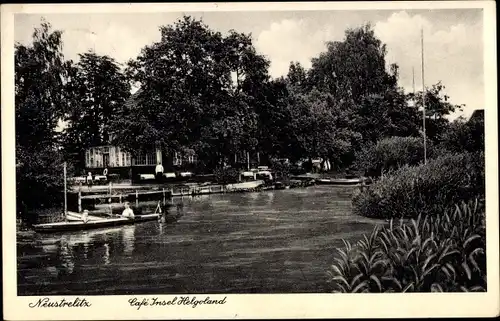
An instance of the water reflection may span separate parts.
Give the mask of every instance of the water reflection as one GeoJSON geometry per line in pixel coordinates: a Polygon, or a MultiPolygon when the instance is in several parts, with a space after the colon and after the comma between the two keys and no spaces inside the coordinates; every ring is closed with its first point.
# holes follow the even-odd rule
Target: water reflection
{"type": "Polygon", "coordinates": [[[62,265],[62,269],[59,271],[69,274],[73,273],[74,265],[74,259],[71,246],[70,245],[67,239],[63,237],[60,242],[60,256],[62,265]]]}
{"type": "Polygon", "coordinates": [[[105,252],[103,258],[105,266],[106,264],[107,266],[110,262],[110,261],[109,244],[107,243],[104,244],[105,252]]]}
{"type": "Polygon", "coordinates": [[[135,225],[132,225],[128,226],[124,226],[122,229],[122,243],[124,246],[124,254],[126,255],[130,255],[132,254],[134,250],[135,236],[135,225]]]}

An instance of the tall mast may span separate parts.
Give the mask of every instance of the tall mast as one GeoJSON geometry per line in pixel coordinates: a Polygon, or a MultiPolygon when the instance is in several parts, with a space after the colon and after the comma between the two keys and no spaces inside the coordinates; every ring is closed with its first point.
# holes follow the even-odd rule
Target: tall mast
{"type": "Polygon", "coordinates": [[[64,175],[64,213],[65,219],[67,216],[67,164],[65,161],[63,165],[64,175]]]}
{"type": "Polygon", "coordinates": [[[412,68],[412,80],[413,96],[414,98],[413,99],[415,100],[415,71],[413,66],[412,68]]]}
{"type": "Polygon", "coordinates": [[[422,95],[423,117],[423,128],[424,150],[424,164],[426,164],[427,160],[427,156],[426,135],[426,115],[425,96],[426,92],[425,88],[424,67],[424,48],[423,31],[423,27],[421,30],[421,57],[422,61],[421,65],[422,71],[422,88],[423,86],[422,95]]]}

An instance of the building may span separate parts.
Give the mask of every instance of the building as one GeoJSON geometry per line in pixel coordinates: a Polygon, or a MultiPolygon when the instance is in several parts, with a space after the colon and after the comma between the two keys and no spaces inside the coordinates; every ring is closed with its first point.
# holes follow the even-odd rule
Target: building
{"type": "MultiPolygon", "coordinates": [[[[138,154],[127,151],[123,148],[109,144],[110,145],[93,146],[85,150],[85,170],[94,174],[102,174],[106,168],[109,174],[119,175],[122,178],[134,178],[141,174],[154,174],[156,165],[161,163],[164,168],[164,172],[173,172],[185,170],[192,170],[197,161],[196,155],[192,152],[184,152],[186,153],[177,152],[170,155],[160,149],[152,150],[149,152],[138,154]]],[[[140,89],[126,101],[125,106],[128,108],[134,108],[141,91],[140,89]]]]}
{"type": "Polygon", "coordinates": [[[119,175],[120,178],[133,178],[139,174],[154,174],[156,165],[162,164],[165,172],[191,171],[195,168],[197,161],[196,155],[189,153],[182,154],[177,152],[173,155],[169,155],[159,149],[149,152],[135,155],[118,146],[107,145],[96,146],[86,149],[85,154],[85,163],[86,171],[90,171],[94,174],[102,174],[106,168],[109,174],[119,175]]]}

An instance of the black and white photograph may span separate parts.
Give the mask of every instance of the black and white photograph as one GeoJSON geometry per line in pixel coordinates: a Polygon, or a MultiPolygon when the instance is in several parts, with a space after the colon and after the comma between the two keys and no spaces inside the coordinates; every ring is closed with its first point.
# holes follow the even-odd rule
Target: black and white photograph
{"type": "MultiPolygon", "coordinates": [[[[429,295],[429,303],[448,293],[469,293],[472,302],[484,295],[483,306],[470,303],[477,313],[499,314],[498,295],[498,194],[495,3],[471,1],[458,3],[412,4],[376,7],[376,3],[340,7],[276,2],[270,10],[258,6],[191,4],[147,10],[147,5],[98,7],[45,5],[20,7],[2,7],[2,105],[2,142],[3,204],[4,258],[4,283],[8,278],[11,300],[23,299],[18,308],[41,318],[85,318],[86,309],[103,309],[96,316],[127,318],[143,312],[141,318],[169,317],[169,305],[183,318],[190,312],[206,318],[228,308],[230,319],[258,315],[230,306],[252,295],[263,295],[251,310],[293,294],[334,307],[348,294],[359,294],[359,306],[372,294],[429,295]],[[114,299],[111,307],[99,300],[114,299]],[[3,34],[8,23],[9,38],[3,34]]],[[[276,303],[287,317],[309,317],[306,304],[276,303]]],[[[323,306],[321,316],[335,316],[337,311],[323,306]]],[[[462,308],[448,298],[449,313],[462,308]]],[[[378,309],[398,309],[397,304],[381,304],[378,309]]],[[[357,303],[339,311],[347,316],[357,303]]]]}

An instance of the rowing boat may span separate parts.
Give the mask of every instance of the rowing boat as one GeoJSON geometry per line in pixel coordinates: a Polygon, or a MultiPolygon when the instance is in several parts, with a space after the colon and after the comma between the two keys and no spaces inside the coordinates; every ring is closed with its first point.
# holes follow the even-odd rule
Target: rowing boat
{"type": "Polygon", "coordinates": [[[34,230],[38,232],[49,232],[72,231],[84,230],[115,226],[128,225],[140,223],[150,221],[158,220],[161,214],[148,214],[146,215],[136,216],[132,219],[121,217],[111,218],[107,219],[91,220],[85,223],[82,221],[77,221],[75,220],[67,222],[59,222],[53,223],[39,224],[33,225],[34,230]]]}

